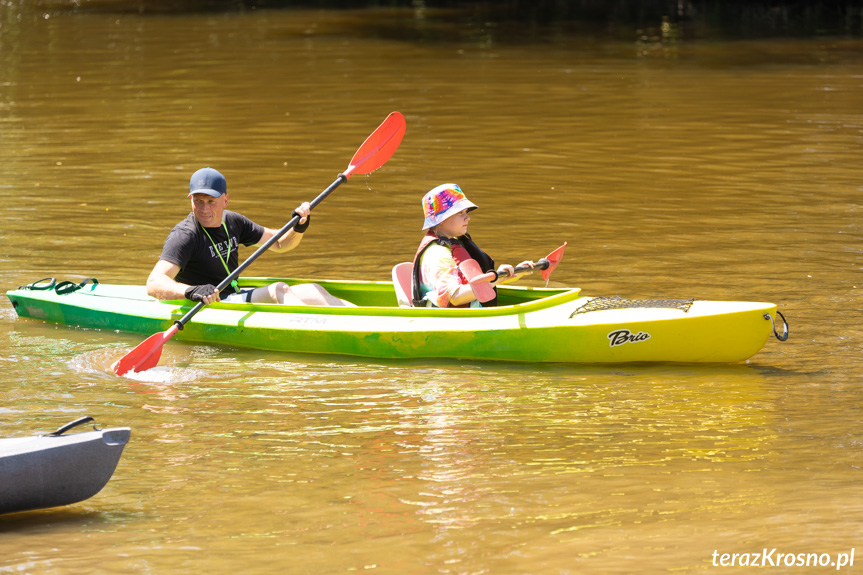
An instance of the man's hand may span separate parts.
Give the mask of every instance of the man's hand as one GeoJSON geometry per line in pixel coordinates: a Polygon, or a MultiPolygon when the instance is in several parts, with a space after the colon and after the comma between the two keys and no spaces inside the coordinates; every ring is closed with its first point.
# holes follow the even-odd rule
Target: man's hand
{"type": "Polygon", "coordinates": [[[206,305],[219,301],[220,301],[219,295],[215,287],[211,284],[203,284],[205,285],[191,286],[185,290],[185,297],[191,301],[202,302],[206,305]]]}
{"type": "Polygon", "coordinates": [[[309,202],[304,202],[294,210],[293,215],[301,217],[293,229],[296,233],[304,233],[308,228],[310,221],[310,214],[311,208],[309,202]]]}

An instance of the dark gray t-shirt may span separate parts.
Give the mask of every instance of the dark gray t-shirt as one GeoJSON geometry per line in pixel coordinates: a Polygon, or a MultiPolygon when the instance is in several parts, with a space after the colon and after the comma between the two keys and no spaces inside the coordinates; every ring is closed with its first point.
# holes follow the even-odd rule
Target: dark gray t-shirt
{"type": "MultiPolygon", "coordinates": [[[[224,227],[206,228],[210,238],[204,232],[193,213],[174,227],[165,241],[160,259],[178,265],[180,270],[175,279],[179,282],[191,285],[211,284],[216,286],[229,275],[216,251],[218,249],[232,273],[239,265],[238,245],[250,246],[259,242],[264,232],[264,228],[240,214],[225,210],[222,215],[230,237],[226,236],[224,227]]],[[[235,292],[230,285],[221,292],[220,298],[235,292]]]]}

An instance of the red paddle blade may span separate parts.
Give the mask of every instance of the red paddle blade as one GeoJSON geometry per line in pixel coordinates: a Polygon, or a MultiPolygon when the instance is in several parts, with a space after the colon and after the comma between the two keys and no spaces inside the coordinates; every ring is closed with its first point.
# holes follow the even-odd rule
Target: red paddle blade
{"type": "Polygon", "coordinates": [[[546,258],[549,262],[549,265],[547,269],[541,271],[541,276],[546,282],[549,280],[550,276],[562,259],[567,242],[564,243],[564,244],[549,254],[546,258]]]}
{"type": "Polygon", "coordinates": [[[391,113],[377,129],[367,138],[354,155],[344,175],[348,178],[354,173],[361,174],[368,174],[378,169],[389,160],[399,146],[406,131],[406,124],[404,116],[396,111],[391,113]]]}
{"type": "Polygon", "coordinates": [[[115,374],[121,376],[130,371],[139,372],[155,367],[158,363],[164,343],[168,341],[178,330],[177,326],[175,325],[165,332],[154,334],[118,361],[112,367],[115,374]]]}

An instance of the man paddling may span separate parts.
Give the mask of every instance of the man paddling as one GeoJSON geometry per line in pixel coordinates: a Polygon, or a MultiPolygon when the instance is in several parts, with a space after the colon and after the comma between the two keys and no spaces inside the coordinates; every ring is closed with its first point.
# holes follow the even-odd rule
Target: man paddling
{"type": "MultiPolygon", "coordinates": [[[[282,281],[264,287],[239,289],[235,281],[218,294],[215,287],[239,266],[239,245],[263,245],[278,232],[257,224],[241,214],[227,210],[228,198],[226,179],[215,169],[207,167],[196,171],[191,178],[189,195],[192,212],[172,229],[165,242],[161,256],[148,277],[147,290],[149,295],[161,300],[187,299],[209,305],[217,301],[285,304],[296,305],[353,306],[353,304],[332,295],[321,286],[313,283],[290,286],[282,281]]],[[[300,217],[298,223],[268,249],[278,252],[290,251],[299,245],[310,223],[310,203],[304,202],[293,212],[300,217]]]]}

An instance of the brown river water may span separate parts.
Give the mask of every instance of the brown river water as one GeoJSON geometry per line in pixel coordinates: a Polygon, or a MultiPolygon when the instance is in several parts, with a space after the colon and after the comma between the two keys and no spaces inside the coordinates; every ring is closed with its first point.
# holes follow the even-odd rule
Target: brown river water
{"type": "Polygon", "coordinates": [[[280,228],[296,205],[317,195],[342,171],[363,140],[393,109],[405,114],[408,134],[388,165],[371,175],[353,177],[317,208],[304,243],[288,255],[264,255],[248,271],[264,276],[388,280],[392,264],[411,258],[421,235],[420,197],[435,184],[456,181],[479,207],[470,223],[474,238],[503,263],[539,258],[567,240],[570,246],[550,285],[581,287],[586,295],[766,301],[777,303],[791,325],[787,343],[771,339],[751,361],[733,365],[566,366],[443,361],[376,361],[334,356],[297,356],[171,341],[165,348],[159,382],[116,378],[107,366],[143,340],[141,336],[19,320],[5,296],[0,300],[0,437],[50,431],[81,415],[93,415],[102,426],[130,426],[133,434],[112,480],[98,496],[73,506],[0,517],[0,573],[191,573],[584,574],[724,571],[722,554],[757,554],[769,572],[828,572],[863,544],[863,406],[860,320],[863,258],[863,43],[858,39],[739,41],[555,41],[500,44],[481,35],[446,36],[418,13],[263,11],[229,14],[31,14],[19,20],[4,6],[0,40],[0,285],[5,291],[44,277],[117,283],[143,283],[170,228],[188,213],[187,186],[192,171],[209,164],[227,175],[232,208],[269,227],[280,228]],[[779,554],[818,554],[823,567],[789,567],[779,554]],[[396,17],[412,19],[417,34],[389,34],[403,25],[396,17]]]}

